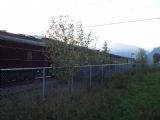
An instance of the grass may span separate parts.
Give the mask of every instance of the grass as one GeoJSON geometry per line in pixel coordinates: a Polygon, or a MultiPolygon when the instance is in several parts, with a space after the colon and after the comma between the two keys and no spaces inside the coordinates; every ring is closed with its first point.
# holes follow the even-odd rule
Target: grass
{"type": "Polygon", "coordinates": [[[48,96],[45,101],[41,101],[39,98],[35,99],[31,99],[24,102],[22,99],[16,97],[12,100],[10,102],[4,109],[0,111],[0,120],[59,120],[160,120],[160,70],[150,70],[148,71],[143,71],[142,73],[138,72],[137,73],[133,72],[129,72],[115,76],[109,81],[105,85],[93,88],[87,92],[80,93],[72,97],[67,96],[69,95],[64,95],[60,97],[56,98],[52,96],[48,96]]]}

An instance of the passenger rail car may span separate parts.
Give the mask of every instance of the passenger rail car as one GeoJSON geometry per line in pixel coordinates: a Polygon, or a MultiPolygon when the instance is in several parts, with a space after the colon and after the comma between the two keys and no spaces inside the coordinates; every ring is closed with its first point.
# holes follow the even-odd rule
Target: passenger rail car
{"type": "Polygon", "coordinates": [[[5,68],[20,68],[42,67],[46,67],[48,66],[48,62],[43,54],[44,46],[40,39],[35,39],[37,38],[22,35],[14,34],[1,31],[0,32],[0,69],[5,68]]]}

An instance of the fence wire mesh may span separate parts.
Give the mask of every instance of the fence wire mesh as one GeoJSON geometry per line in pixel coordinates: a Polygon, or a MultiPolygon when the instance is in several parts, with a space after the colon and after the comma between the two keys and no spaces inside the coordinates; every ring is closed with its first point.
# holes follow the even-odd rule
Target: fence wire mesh
{"type": "MultiPolygon", "coordinates": [[[[133,70],[138,73],[140,70],[145,69],[146,66],[141,64],[107,64],[103,65],[95,65],[75,66],[73,70],[71,77],[64,79],[65,75],[65,72],[68,71],[68,68],[60,67],[53,67],[31,68],[27,68],[5,69],[0,69],[0,93],[1,100],[5,101],[6,99],[11,100],[12,100],[19,97],[16,96],[23,96],[23,100],[34,100],[34,98],[39,99],[51,96],[54,96],[55,98],[59,96],[70,95],[76,94],[94,87],[101,85],[112,78],[112,76],[121,73],[131,70],[133,70]]],[[[158,67],[158,65],[153,65],[150,67],[158,67]]]]}

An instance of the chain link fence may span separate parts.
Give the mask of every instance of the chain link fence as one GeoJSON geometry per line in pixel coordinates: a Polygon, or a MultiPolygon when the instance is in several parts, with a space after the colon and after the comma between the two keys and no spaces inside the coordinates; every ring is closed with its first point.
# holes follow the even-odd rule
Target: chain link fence
{"type": "MultiPolygon", "coordinates": [[[[9,97],[12,96],[20,95],[25,96],[24,99],[40,98],[44,99],[46,97],[53,96],[58,97],[56,96],[70,95],[77,94],[81,92],[97,86],[102,85],[107,81],[111,79],[113,75],[114,75],[125,72],[126,71],[133,70],[138,73],[140,69],[145,69],[145,65],[139,64],[107,64],[103,65],[95,65],[75,66],[73,70],[71,77],[67,80],[63,80],[64,75],[67,70],[68,72],[68,68],[58,67],[53,67],[31,68],[24,68],[4,69],[0,69],[0,93],[1,100],[9,97]]],[[[153,66],[152,64],[152,67],[157,67],[158,65],[153,66]]]]}

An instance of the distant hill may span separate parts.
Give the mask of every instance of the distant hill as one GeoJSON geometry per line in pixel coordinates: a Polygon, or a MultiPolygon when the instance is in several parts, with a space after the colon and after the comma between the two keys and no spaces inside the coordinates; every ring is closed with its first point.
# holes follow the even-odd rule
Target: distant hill
{"type": "Polygon", "coordinates": [[[44,36],[40,35],[33,35],[34,37],[40,39],[44,38],[44,36]]]}
{"type": "MultiPolygon", "coordinates": [[[[139,49],[140,48],[135,46],[129,45],[127,45],[122,43],[119,43],[115,44],[109,45],[110,52],[114,54],[126,57],[131,57],[131,56],[132,53],[137,54],[137,53],[139,49]]],[[[133,56],[132,57],[136,57],[134,56],[133,56]]]]}
{"type": "Polygon", "coordinates": [[[153,49],[148,55],[148,61],[151,65],[153,62],[153,56],[155,53],[159,53],[160,55],[160,47],[157,47],[153,49]]]}

